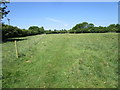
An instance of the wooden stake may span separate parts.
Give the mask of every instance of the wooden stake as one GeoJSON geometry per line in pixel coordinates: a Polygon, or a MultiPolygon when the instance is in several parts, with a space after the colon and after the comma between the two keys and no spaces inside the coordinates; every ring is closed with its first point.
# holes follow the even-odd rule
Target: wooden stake
{"type": "Polygon", "coordinates": [[[18,58],[18,52],[17,43],[15,39],[15,46],[16,54],[16,58],[18,58]]]}

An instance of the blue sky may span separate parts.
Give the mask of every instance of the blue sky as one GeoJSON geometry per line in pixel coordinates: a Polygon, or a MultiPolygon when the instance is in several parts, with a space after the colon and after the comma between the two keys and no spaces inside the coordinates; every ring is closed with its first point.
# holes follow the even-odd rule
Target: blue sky
{"type": "MultiPolygon", "coordinates": [[[[85,21],[91,23],[95,24],[95,26],[107,26],[110,24],[114,24],[118,23],[118,3],[116,2],[10,2],[12,3],[8,4],[8,10],[12,11],[8,14],[8,18],[12,19],[11,20],[10,24],[14,26],[16,26],[23,29],[24,28],[26,29],[30,27],[28,26],[37,26],[41,27],[42,26],[46,29],[59,29],[57,30],[64,29],[69,29],[76,25],[77,24],[85,21]]],[[[6,18],[4,20],[7,24],[6,18]]]]}
{"type": "Polygon", "coordinates": [[[120,0],[9,0],[12,2],[118,2],[120,0]]]}

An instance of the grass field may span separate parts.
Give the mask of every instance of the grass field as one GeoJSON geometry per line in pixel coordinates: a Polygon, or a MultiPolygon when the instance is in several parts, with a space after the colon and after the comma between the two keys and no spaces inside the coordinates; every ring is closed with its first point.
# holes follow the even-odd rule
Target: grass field
{"type": "Polygon", "coordinates": [[[116,33],[106,33],[102,34],[98,33],[94,34],[89,34],[85,33],[87,34],[62,34],[52,35],[54,34],[48,35],[40,35],[32,36],[17,38],[15,39],[20,39],[17,43],[20,57],[17,59],[15,55],[15,50],[13,41],[6,42],[2,44],[3,50],[3,63],[2,61],[3,69],[3,88],[114,88],[118,87],[118,34],[116,33]]]}

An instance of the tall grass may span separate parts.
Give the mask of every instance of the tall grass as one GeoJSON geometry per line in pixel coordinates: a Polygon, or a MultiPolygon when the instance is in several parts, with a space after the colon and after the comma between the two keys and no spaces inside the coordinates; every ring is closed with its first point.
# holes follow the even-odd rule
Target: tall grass
{"type": "Polygon", "coordinates": [[[3,88],[114,88],[118,87],[118,34],[116,33],[106,33],[102,34],[98,33],[100,34],[69,34],[51,35],[39,35],[20,38],[17,39],[25,39],[17,42],[18,46],[19,54],[18,60],[15,56],[14,42],[9,42],[3,43],[3,88]]]}

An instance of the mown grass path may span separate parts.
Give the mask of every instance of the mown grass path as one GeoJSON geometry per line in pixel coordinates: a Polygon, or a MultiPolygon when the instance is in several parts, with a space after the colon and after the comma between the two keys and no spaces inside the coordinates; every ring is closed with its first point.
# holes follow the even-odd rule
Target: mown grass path
{"type": "Polygon", "coordinates": [[[21,38],[27,40],[17,41],[19,53],[20,56],[19,59],[16,59],[15,56],[14,42],[9,42],[3,43],[3,87],[6,88],[104,88],[117,87],[118,83],[118,34],[116,33],[107,33],[103,34],[74,34],[44,35],[40,35],[25,37],[21,38]]]}

